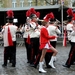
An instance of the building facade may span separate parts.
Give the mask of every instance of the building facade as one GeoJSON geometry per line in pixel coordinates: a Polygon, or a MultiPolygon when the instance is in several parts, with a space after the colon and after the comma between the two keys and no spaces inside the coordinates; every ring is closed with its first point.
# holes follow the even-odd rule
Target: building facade
{"type": "MultiPolygon", "coordinates": [[[[61,21],[61,5],[63,2],[64,6],[69,7],[74,7],[75,5],[75,0],[0,0],[0,22],[1,20],[0,24],[4,24],[6,21],[5,22],[6,18],[6,11],[12,9],[14,12],[15,19],[16,17],[18,20],[18,24],[19,24],[23,23],[21,24],[25,23],[26,15],[25,15],[27,10],[31,8],[32,7],[36,9],[37,12],[38,10],[41,14],[40,18],[42,19],[48,12],[53,12],[54,13],[56,18],[61,21]],[[59,16],[57,16],[58,13],[59,16]]],[[[65,16],[66,16],[66,12],[65,11],[66,11],[64,7],[64,9],[65,10],[64,13],[65,13],[63,18],[66,19],[65,16]]]]}
{"type": "Polygon", "coordinates": [[[7,8],[11,8],[22,7],[35,6],[44,6],[51,5],[60,4],[62,2],[59,0],[0,0],[0,7],[7,8]]]}
{"type": "Polygon", "coordinates": [[[64,5],[70,7],[75,7],[75,0],[0,0],[0,8],[12,8],[23,7],[36,6],[43,6],[56,5],[61,4],[61,2],[64,2],[64,5]]]}

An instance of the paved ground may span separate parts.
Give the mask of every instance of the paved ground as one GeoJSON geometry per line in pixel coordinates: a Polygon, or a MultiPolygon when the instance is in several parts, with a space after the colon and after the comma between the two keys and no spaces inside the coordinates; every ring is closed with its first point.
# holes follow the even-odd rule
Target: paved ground
{"type": "Polygon", "coordinates": [[[3,47],[0,47],[0,75],[75,75],[75,65],[72,65],[70,69],[66,68],[65,68],[61,65],[64,64],[67,59],[69,50],[70,50],[70,45],[66,46],[68,47],[63,47],[62,44],[57,44],[58,55],[57,56],[57,61],[55,63],[56,69],[46,69],[46,68],[44,69],[48,71],[47,72],[46,74],[40,73],[38,72],[38,68],[36,69],[32,67],[31,68],[27,62],[26,57],[26,51],[24,46],[22,47],[17,47],[17,57],[16,55],[17,59],[17,63],[15,68],[12,68],[9,63],[7,68],[4,68],[1,66],[3,62],[3,47]]]}

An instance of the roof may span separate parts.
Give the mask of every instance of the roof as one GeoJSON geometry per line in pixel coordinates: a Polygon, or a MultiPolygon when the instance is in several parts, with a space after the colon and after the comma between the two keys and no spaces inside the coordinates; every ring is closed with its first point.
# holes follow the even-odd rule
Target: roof
{"type": "Polygon", "coordinates": [[[13,9],[11,10],[15,11],[26,10],[27,10],[33,7],[34,8],[37,10],[40,9],[56,9],[60,7],[60,5],[50,5],[46,6],[34,6],[22,7],[10,8],[0,8],[0,11],[5,11],[13,9]]]}

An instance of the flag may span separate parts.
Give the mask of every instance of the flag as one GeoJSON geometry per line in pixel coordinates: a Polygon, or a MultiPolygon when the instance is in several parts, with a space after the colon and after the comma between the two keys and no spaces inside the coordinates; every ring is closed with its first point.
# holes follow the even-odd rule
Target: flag
{"type": "Polygon", "coordinates": [[[26,41],[28,44],[31,44],[30,39],[30,35],[28,33],[28,37],[26,41]]]}
{"type": "Polygon", "coordinates": [[[68,46],[67,45],[67,37],[65,36],[67,36],[66,32],[66,28],[65,27],[64,33],[63,44],[64,47],[68,46]]]}
{"type": "Polygon", "coordinates": [[[8,44],[9,46],[13,46],[13,43],[12,38],[9,27],[8,28],[8,44]]]}

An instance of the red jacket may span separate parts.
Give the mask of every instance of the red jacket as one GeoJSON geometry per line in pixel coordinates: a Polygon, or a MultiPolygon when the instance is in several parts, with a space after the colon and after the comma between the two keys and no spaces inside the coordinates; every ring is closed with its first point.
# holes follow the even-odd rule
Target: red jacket
{"type": "Polygon", "coordinates": [[[55,39],[57,37],[53,36],[49,36],[48,31],[44,26],[42,29],[41,27],[40,38],[40,49],[44,48],[45,44],[48,43],[50,39],[55,39]]]}

